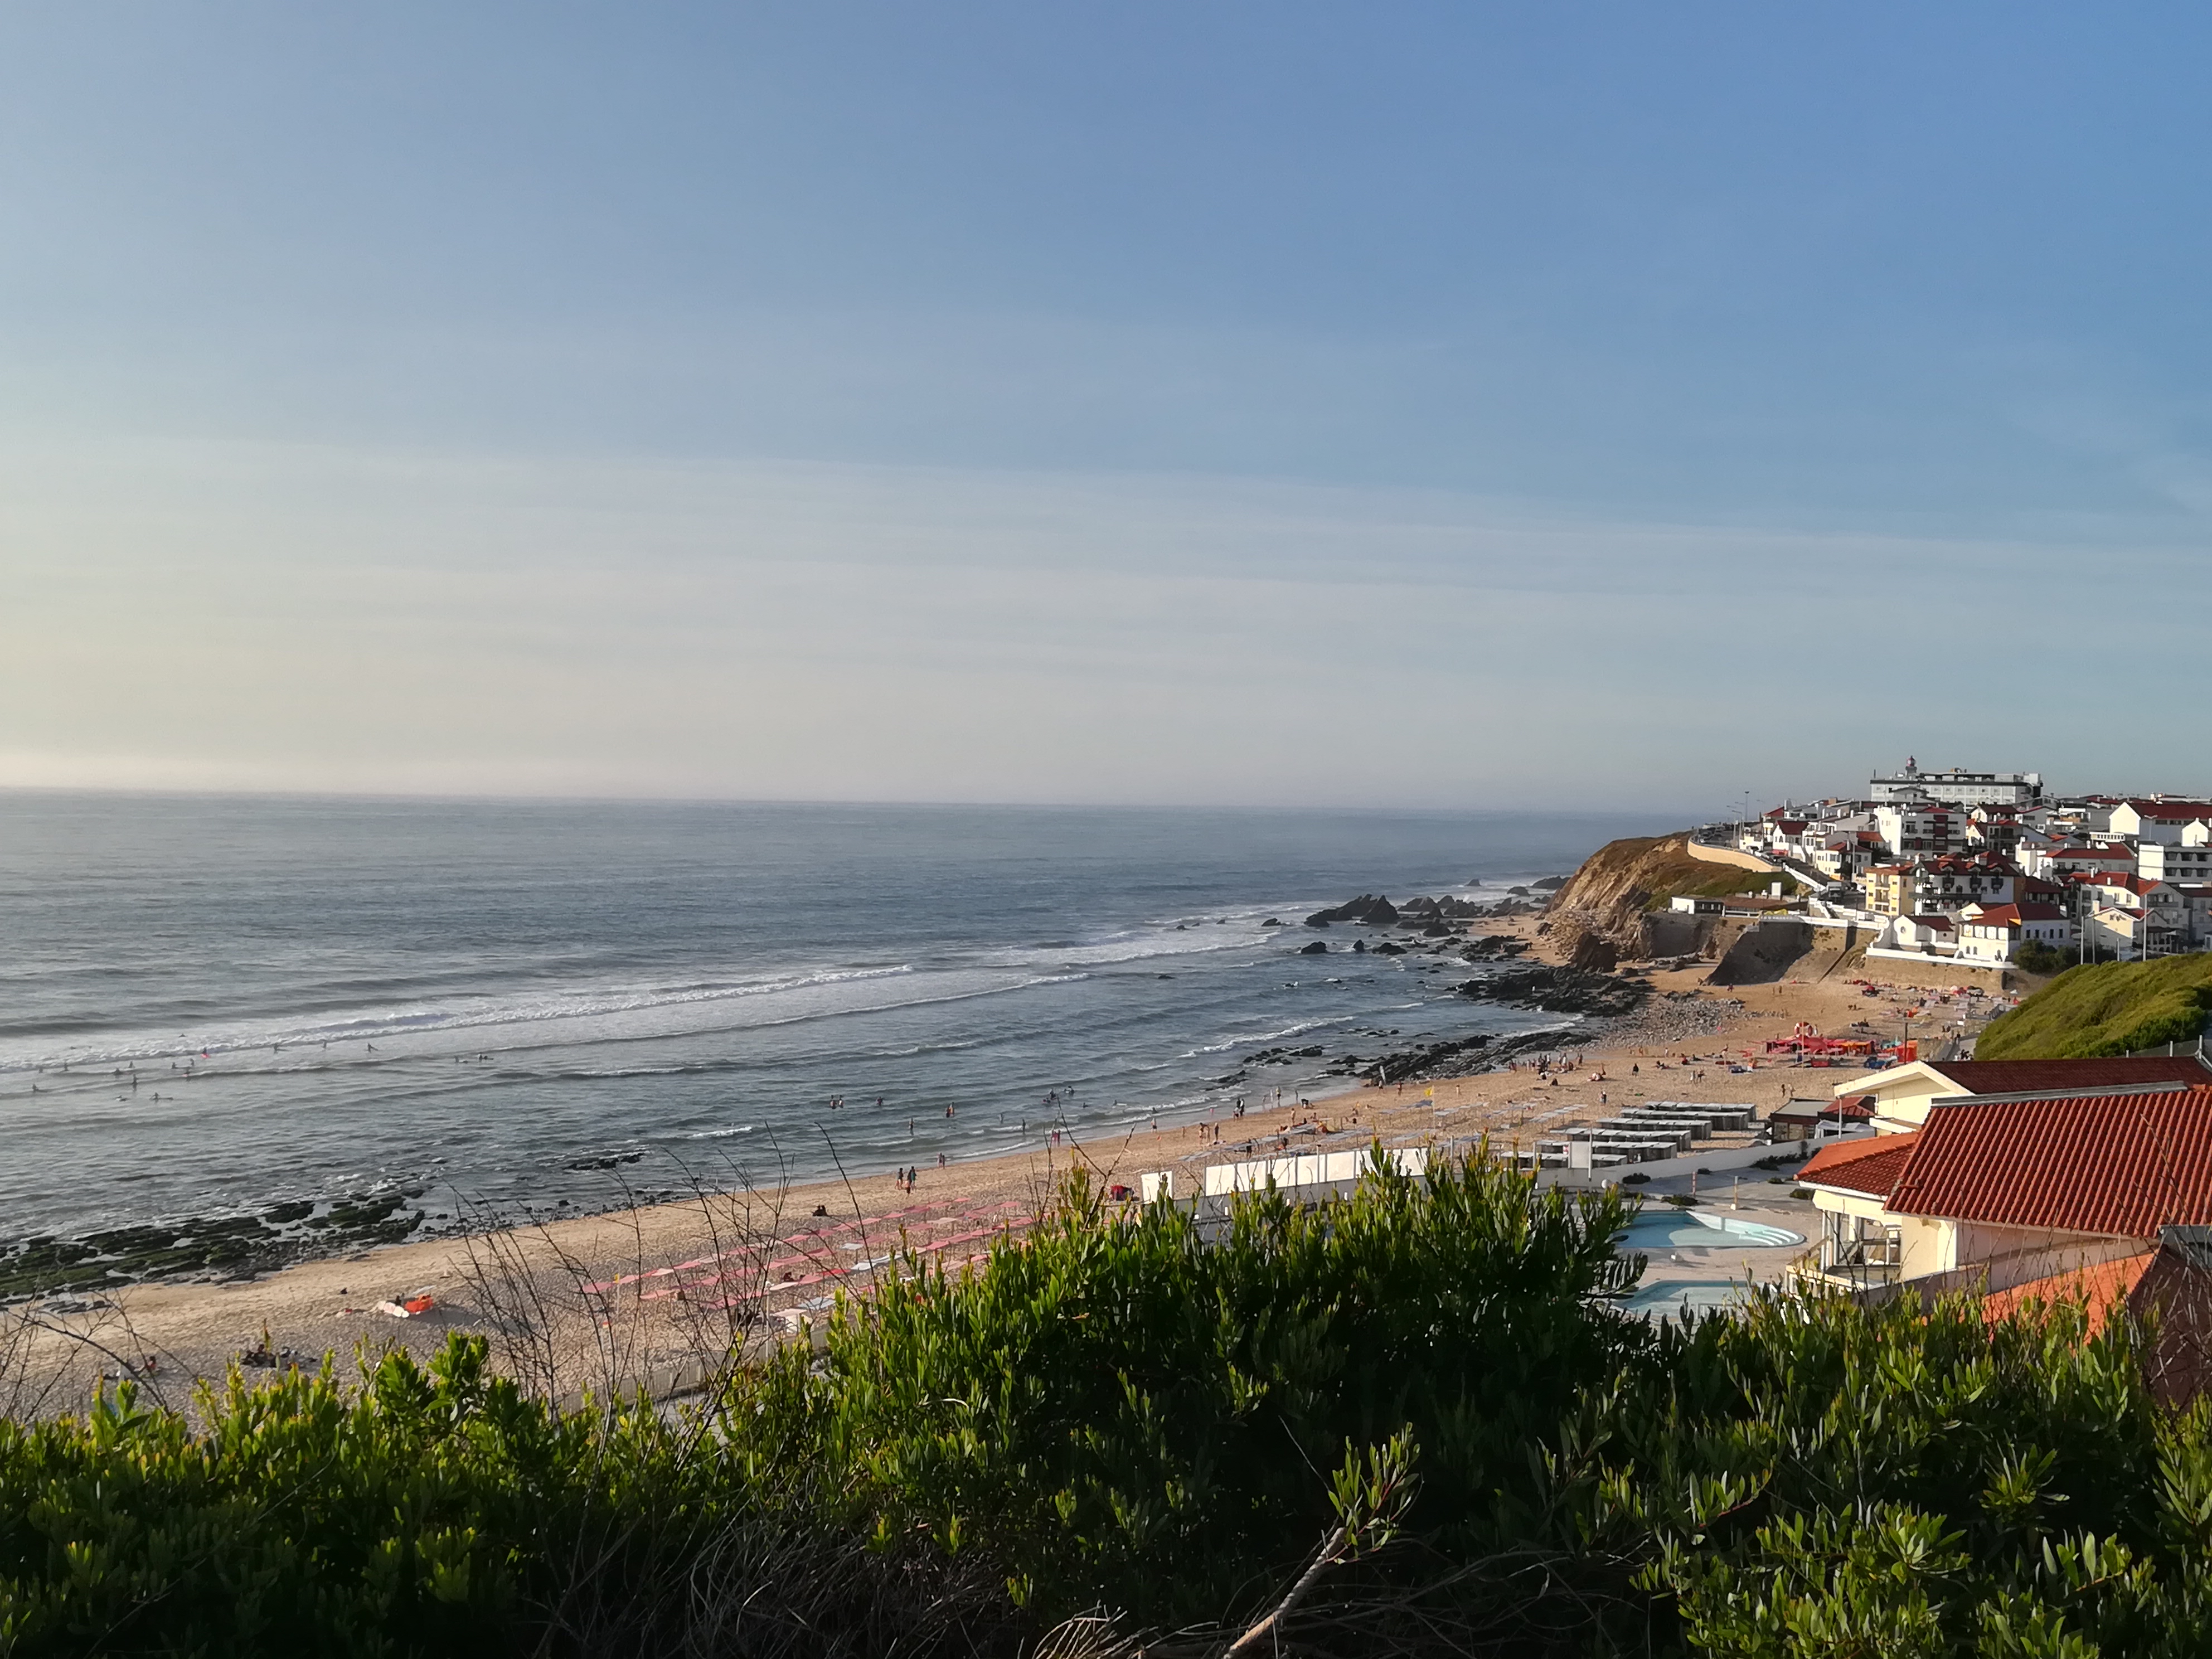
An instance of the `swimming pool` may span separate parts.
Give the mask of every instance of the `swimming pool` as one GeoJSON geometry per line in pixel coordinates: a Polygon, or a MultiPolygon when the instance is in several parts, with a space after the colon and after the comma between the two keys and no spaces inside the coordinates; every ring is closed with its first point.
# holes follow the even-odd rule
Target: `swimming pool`
{"type": "Polygon", "coordinates": [[[1802,1246],[1807,1242],[1804,1236],[1787,1229],[1705,1211],[1675,1209],[1670,1206],[1644,1212],[1616,1239],[1617,1250],[1645,1253],[1668,1249],[1749,1248],[1762,1249],[1802,1246]]]}
{"type": "Polygon", "coordinates": [[[1740,1304],[1749,1293],[1745,1282],[1721,1280],[1671,1280],[1641,1285],[1621,1304],[1624,1313],[1663,1322],[1677,1320],[1686,1314],[1705,1315],[1722,1311],[1740,1304]]]}

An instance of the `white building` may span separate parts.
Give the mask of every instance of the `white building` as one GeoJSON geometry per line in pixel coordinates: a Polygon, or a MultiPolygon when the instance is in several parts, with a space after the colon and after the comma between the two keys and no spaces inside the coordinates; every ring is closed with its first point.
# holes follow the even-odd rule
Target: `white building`
{"type": "Polygon", "coordinates": [[[1959,934],[1958,926],[1950,916],[1934,914],[1898,915],[1891,919],[1875,944],[1877,949],[1911,951],[1938,957],[1950,957],[1957,954],[1959,934]]]}
{"type": "Polygon", "coordinates": [[[2212,802],[2130,798],[2114,805],[2110,815],[2110,834],[2139,843],[2154,842],[2179,846],[2204,846],[2212,842],[2212,802]]]}
{"type": "Polygon", "coordinates": [[[1904,859],[1937,855],[1965,848],[1970,823],[1965,811],[1949,807],[1919,804],[1877,806],[1873,814],[1876,830],[1892,855],[1904,859]]]}
{"type": "Polygon", "coordinates": [[[2063,951],[2073,943],[2073,927],[2063,909],[2048,903],[2030,902],[1989,905],[1971,904],[1960,913],[1958,957],[2002,965],[2014,960],[2022,944],[2033,943],[2063,951]]]}
{"type": "Polygon", "coordinates": [[[2172,954],[2188,947],[2190,913],[2183,895],[2171,885],[2132,876],[2106,875],[2082,878],[2077,887],[2082,901],[2080,924],[2091,946],[2126,958],[2172,954]]]}
{"type": "Polygon", "coordinates": [[[1923,773],[1910,757],[1899,774],[1870,780],[1869,798],[1876,803],[1923,801],[1951,804],[1967,807],[1987,805],[2025,807],[2041,800],[2044,783],[2039,773],[1972,772],[1956,769],[1923,773]]]}
{"type": "Polygon", "coordinates": [[[2199,884],[2212,881],[2212,845],[2199,843],[2170,845],[2158,841],[2144,841],[2138,846],[2136,873],[2144,880],[2154,882],[2199,884]]]}

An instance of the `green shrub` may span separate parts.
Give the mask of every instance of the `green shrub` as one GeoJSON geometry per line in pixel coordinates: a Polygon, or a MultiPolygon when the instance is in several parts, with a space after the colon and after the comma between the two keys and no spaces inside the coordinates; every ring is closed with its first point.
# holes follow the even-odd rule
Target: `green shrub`
{"type": "Polygon", "coordinates": [[[2161,1408],[2144,1385],[2137,1329],[2124,1317],[2094,1335],[2080,1307],[2029,1308],[1995,1322],[1971,1299],[1881,1305],[1765,1292],[1740,1314],[1656,1328],[1614,1311],[1637,1267],[1612,1253],[1631,1208],[1615,1195],[1565,1193],[1480,1162],[1419,1183],[1375,1172],[1350,1200],[1299,1212],[1271,1194],[1240,1199],[1218,1231],[1166,1205],[1109,1211],[1079,1185],[1026,1246],[1001,1246],[979,1273],[918,1276],[839,1315],[819,1357],[797,1350],[745,1370],[698,1409],[552,1412],[487,1372],[483,1343],[458,1337],[429,1368],[387,1358],[348,1390],[326,1372],[207,1398],[202,1431],[121,1389],[80,1420],[0,1425],[0,1655],[862,1655],[1034,1652],[1046,1626],[1072,1609],[1105,1608],[1124,1629],[1240,1626],[1310,1565],[1341,1557],[1276,1632],[1298,1652],[1797,1656],[2196,1656],[2212,1651],[2212,1413],[2161,1408]]]}
{"type": "Polygon", "coordinates": [[[1626,1290],[1638,1269],[1613,1253],[1631,1212],[1617,1195],[1542,1189],[1499,1164],[1437,1164],[1427,1183],[1373,1171],[1348,1201],[1304,1211],[1270,1194],[1240,1203],[1213,1242],[1190,1215],[1163,1203],[1131,1213],[1103,1212],[1079,1188],[1061,1215],[972,1279],[917,1276],[837,1320],[818,1376],[786,1364],[787,1402],[807,1421],[815,1447],[865,1493],[884,1531],[926,1528],[951,1547],[982,1546],[1051,1613],[1104,1601],[1148,1621],[1172,1624],[1241,1609],[1294,1571],[1328,1523],[1328,1470],[1409,1425],[1422,1466],[1422,1494],[1409,1523],[1447,1548],[1479,1553],[1522,1542],[1542,1500],[1529,1459],[1645,1336],[1613,1316],[1602,1298],[1626,1290]]]}

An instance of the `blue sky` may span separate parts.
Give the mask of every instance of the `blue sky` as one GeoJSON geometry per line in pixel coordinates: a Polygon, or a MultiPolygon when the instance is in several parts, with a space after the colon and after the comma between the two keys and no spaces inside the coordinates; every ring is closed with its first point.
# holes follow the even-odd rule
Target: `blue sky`
{"type": "Polygon", "coordinates": [[[2202,83],[2212,21],[2184,7],[1023,6],[100,5],[0,7],[0,606],[17,619],[0,674],[0,782],[915,798],[1681,806],[1840,788],[1911,750],[1928,763],[2040,767],[2063,787],[2212,787],[2199,722],[2212,552],[2212,106],[2202,83]]]}

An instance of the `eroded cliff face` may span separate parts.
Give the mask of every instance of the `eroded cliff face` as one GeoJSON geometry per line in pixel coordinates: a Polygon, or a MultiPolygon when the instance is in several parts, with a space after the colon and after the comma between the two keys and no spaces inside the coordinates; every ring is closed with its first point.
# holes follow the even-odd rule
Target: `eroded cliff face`
{"type": "Polygon", "coordinates": [[[1655,837],[1624,838],[1606,844],[1583,863],[1553,898],[1547,910],[1560,949],[1577,965],[1607,969],[1620,960],[1700,950],[1711,928],[1673,927],[1663,940],[1656,937],[1650,913],[1655,904],[1682,892],[1726,890],[1740,883],[1744,872],[1692,857],[1686,832],[1655,837]]]}

